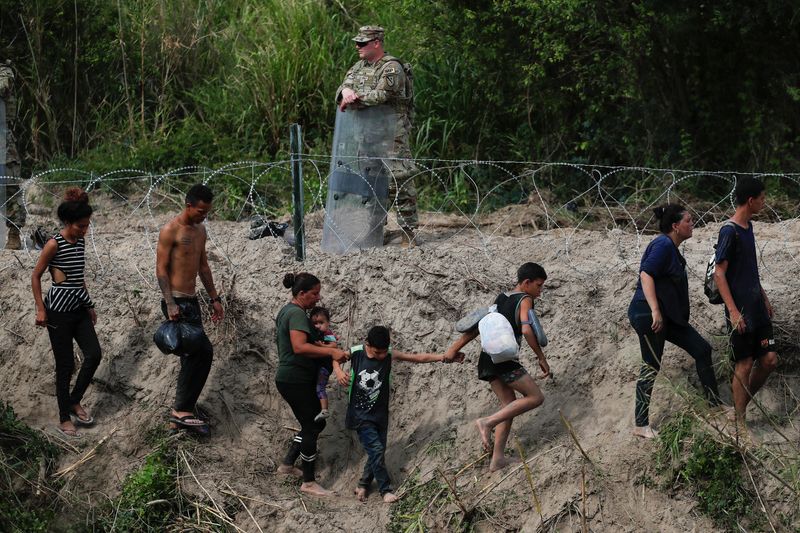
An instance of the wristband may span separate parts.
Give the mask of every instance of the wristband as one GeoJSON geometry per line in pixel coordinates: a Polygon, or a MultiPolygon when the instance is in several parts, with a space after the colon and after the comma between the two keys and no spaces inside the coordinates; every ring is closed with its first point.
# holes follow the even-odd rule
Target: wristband
{"type": "Polygon", "coordinates": [[[221,303],[222,302],[222,298],[220,296],[216,296],[218,297],[209,298],[208,303],[209,306],[213,306],[214,303],[217,302],[221,303]]]}

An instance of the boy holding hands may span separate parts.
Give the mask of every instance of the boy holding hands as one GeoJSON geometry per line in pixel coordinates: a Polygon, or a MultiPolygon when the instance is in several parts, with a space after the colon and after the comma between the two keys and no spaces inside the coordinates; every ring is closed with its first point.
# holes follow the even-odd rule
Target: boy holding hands
{"type": "Polygon", "coordinates": [[[427,353],[414,354],[391,350],[390,342],[390,332],[385,326],[375,326],[369,330],[365,344],[351,347],[351,364],[349,394],[349,403],[346,418],[346,428],[356,430],[360,441],[368,456],[364,471],[355,492],[360,501],[366,501],[368,490],[373,478],[377,481],[384,503],[395,503],[399,499],[393,492],[384,457],[386,451],[389,409],[390,376],[392,361],[405,361],[413,363],[442,362],[463,362],[464,354],[459,352],[449,357],[443,354],[427,353]]]}

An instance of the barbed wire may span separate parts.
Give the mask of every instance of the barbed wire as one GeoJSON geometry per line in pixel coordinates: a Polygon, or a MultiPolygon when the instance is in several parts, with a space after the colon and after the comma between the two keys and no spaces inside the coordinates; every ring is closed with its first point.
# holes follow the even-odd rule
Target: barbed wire
{"type": "MultiPolygon", "coordinates": [[[[777,190],[789,191],[785,199],[767,204],[767,216],[777,224],[790,224],[800,212],[800,194],[793,197],[790,192],[800,191],[800,174],[686,170],[555,162],[423,159],[382,159],[389,180],[413,180],[419,190],[418,201],[421,212],[419,236],[440,246],[456,241],[469,243],[490,257],[494,240],[508,236],[529,238],[538,230],[558,230],[563,237],[563,252],[569,262],[583,230],[603,230],[613,245],[613,252],[589,265],[572,264],[577,276],[593,281],[612,269],[637,265],[647,236],[658,228],[651,209],[660,203],[679,202],[687,206],[699,227],[729,217],[734,208],[733,192],[738,179],[747,175],[778,184],[777,190]],[[391,172],[397,162],[406,163],[414,172],[400,179],[391,172]],[[630,236],[635,237],[635,248],[625,246],[630,236]]],[[[269,218],[284,218],[291,185],[291,159],[268,162],[245,160],[232,162],[215,169],[190,165],[158,174],[130,167],[97,174],[81,169],[59,167],[36,173],[28,179],[4,176],[5,183],[18,185],[19,191],[7,196],[0,210],[4,221],[12,222],[4,214],[14,201],[33,218],[42,214],[42,206],[54,206],[64,186],[77,185],[89,191],[101,190],[127,207],[126,220],[149,221],[141,226],[146,249],[155,257],[153,233],[159,229],[158,210],[167,198],[181,198],[188,183],[201,182],[215,189],[215,204],[228,217],[238,221],[257,214],[269,218]]],[[[306,213],[321,212],[335,235],[343,233],[325,211],[333,160],[330,156],[303,155],[306,213]]],[[[767,276],[777,276],[770,259],[788,260],[800,267],[798,249],[787,241],[788,232],[784,231],[780,242],[760,251],[761,266],[767,276]]],[[[364,159],[353,158],[345,161],[352,174],[375,193],[372,183],[357,171],[364,159]]],[[[380,204],[378,223],[382,225],[399,199],[397,195],[380,204]]],[[[209,231],[210,242],[232,266],[236,262],[218,245],[214,231],[209,231]]],[[[88,238],[101,270],[106,268],[91,230],[88,238]]],[[[357,251],[359,244],[344,240],[345,252],[357,251]]],[[[689,274],[702,278],[701,268],[694,267],[689,274]]],[[[775,280],[793,286],[796,280],[775,280]]],[[[26,252],[31,254],[31,246],[25,241],[26,252]]],[[[401,181],[394,190],[403,189],[401,181]]]]}

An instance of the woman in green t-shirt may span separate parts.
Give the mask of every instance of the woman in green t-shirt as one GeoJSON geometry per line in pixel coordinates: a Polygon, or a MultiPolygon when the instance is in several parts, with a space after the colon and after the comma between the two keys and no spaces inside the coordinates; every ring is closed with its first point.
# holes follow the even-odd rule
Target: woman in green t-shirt
{"type": "Polygon", "coordinates": [[[287,273],[282,283],[292,291],[292,299],[279,312],[276,318],[276,339],[279,360],[275,380],[278,391],[287,402],[300,425],[301,429],[294,437],[286,457],[278,469],[279,473],[302,476],[303,480],[300,491],[317,496],[327,496],[333,494],[315,482],[315,462],[317,455],[317,438],[326,425],[325,419],[314,421],[319,409],[319,402],[316,393],[318,366],[316,359],[329,357],[338,362],[345,361],[349,353],[334,347],[323,346],[318,332],[311,322],[307,314],[320,300],[321,283],[316,276],[304,272],[299,274],[287,273]],[[302,461],[302,469],[298,469],[294,465],[299,456],[302,461]]]}

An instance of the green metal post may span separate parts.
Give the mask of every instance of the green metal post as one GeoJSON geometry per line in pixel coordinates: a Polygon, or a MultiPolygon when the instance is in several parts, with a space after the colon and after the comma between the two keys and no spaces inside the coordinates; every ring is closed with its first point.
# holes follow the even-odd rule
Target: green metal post
{"type": "Polygon", "coordinates": [[[290,126],[291,171],[293,183],[293,224],[295,239],[296,259],[302,262],[305,258],[304,215],[303,192],[302,157],[302,134],[300,125],[295,123],[290,126]]]}

